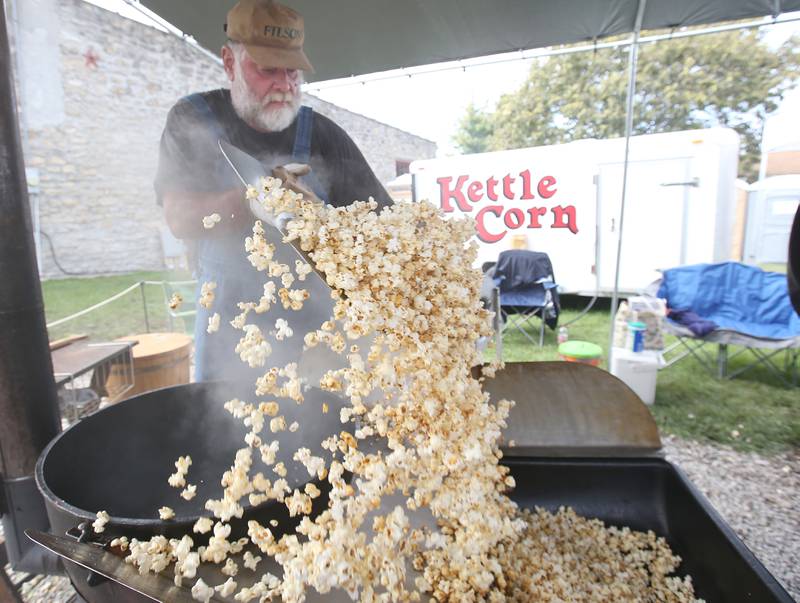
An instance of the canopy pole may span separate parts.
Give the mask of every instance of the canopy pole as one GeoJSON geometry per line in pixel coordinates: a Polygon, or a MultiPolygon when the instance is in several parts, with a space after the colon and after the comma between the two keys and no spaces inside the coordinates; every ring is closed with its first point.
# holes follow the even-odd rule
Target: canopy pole
{"type": "Polygon", "coordinates": [[[618,241],[615,268],[615,278],[610,311],[611,321],[609,336],[608,355],[609,370],[611,365],[614,334],[614,320],[618,304],[619,283],[626,197],[627,193],[627,183],[630,143],[632,132],[633,107],[638,58],[639,40],[646,4],[646,0],[639,0],[632,42],[630,48],[628,69],[629,73],[626,106],[625,133],[625,143],[622,192],[619,219],[618,241]]]}
{"type": "Polygon", "coordinates": [[[46,445],[61,430],[56,390],[46,328],[42,294],[34,248],[30,209],[24,170],[8,32],[5,15],[6,1],[0,0],[0,507],[9,561],[16,570],[44,574],[46,554],[23,534],[25,529],[48,529],[49,525],[43,499],[37,490],[33,475],[37,459],[46,445]]]}

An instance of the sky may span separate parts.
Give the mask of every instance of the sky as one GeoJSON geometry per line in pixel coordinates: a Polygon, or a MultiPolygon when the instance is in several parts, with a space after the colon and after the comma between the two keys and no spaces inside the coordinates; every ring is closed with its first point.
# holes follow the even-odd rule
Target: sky
{"type": "MultiPolygon", "coordinates": [[[[347,109],[435,141],[441,157],[457,153],[452,140],[464,111],[470,102],[480,108],[491,109],[502,95],[516,89],[524,82],[533,59],[521,60],[514,56],[514,60],[489,64],[462,64],[458,68],[427,73],[404,74],[390,79],[373,79],[365,82],[357,81],[343,85],[341,81],[325,84],[312,83],[305,86],[308,92],[347,109]]],[[[767,134],[777,147],[789,139],[800,143],[800,87],[788,94],[768,128],[767,134]]],[[[152,26],[154,22],[123,0],[86,0],[92,3],[152,26]]],[[[775,24],[764,28],[767,42],[772,45],[779,45],[794,33],[800,34],[800,20],[792,23],[775,24]]],[[[800,13],[789,13],[787,17],[800,17],[800,13]]],[[[480,61],[496,61],[499,57],[491,57],[480,61]]]]}

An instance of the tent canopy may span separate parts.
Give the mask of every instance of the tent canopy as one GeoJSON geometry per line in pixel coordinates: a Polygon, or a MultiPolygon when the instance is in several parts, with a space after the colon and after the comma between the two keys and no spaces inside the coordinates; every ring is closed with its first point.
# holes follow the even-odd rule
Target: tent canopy
{"type": "MultiPolygon", "coordinates": [[[[324,80],[499,53],[593,40],[634,31],[639,0],[427,0],[281,0],[304,15],[306,23],[306,51],[317,73],[307,75],[307,81],[324,80]]],[[[675,28],[731,20],[770,16],[800,9],[800,0],[653,0],[647,2],[641,29],[675,28]]],[[[223,25],[227,11],[236,0],[140,0],[142,4],[197,40],[200,45],[216,53],[224,42],[223,25]]]]}

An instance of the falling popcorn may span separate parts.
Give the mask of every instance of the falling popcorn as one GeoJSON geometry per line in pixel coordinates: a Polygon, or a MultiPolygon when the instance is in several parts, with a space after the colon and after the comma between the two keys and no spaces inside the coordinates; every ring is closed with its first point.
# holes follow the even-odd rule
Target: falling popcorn
{"type": "Polygon", "coordinates": [[[173,509],[167,506],[163,506],[158,510],[159,518],[162,520],[169,520],[174,518],[175,514],[173,509]]]}
{"type": "Polygon", "coordinates": [[[181,493],[180,495],[183,499],[188,501],[195,497],[196,493],[197,485],[188,485],[181,493]]]}
{"type": "MultiPolygon", "coordinates": [[[[229,400],[224,407],[248,429],[231,467],[221,477],[222,497],[204,502],[216,520],[198,519],[193,531],[214,534],[195,553],[187,542],[155,537],[143,544],[132,540],[128,560],[142,573],[162,571],[175,561],[176,581],[193,578],[200,560],[220,565],[228,579],[216,589],[232,595],[237,566],[229,557],[243,551],[243,566],[255,572],[261,556],[243,548],[249,543],[282,565],[281,578],[265,572],[255,584],[239,589],[235,601],[270,600],[300,603],[311,588],[324,595],[338,588],[354,599],[392,601],[500,601],[575,600],[634,600],[695,601],[690,580],[670,576],[680,563],[663,540],[651,534],[604,527],[600,522],[583,520],[566,508],[556,513],[521,511],[506,495],[516,482],[499,460],[501,435],[513,402],[490,399],[470,370],[483,361],[474,342],[491,334],[489,315],[479,300],[481,274],[472,268],[476,255],[471,221],[444,218],[440,210],[428,203],[397,203],[377,214],[374,200],[337,208],[305,200],[273,178],[264,178],[258,188],[249,187],[246,198],[274,215],[290,214],[284,239],[306,252],[313,264],[296,261],[294,278],[288,265],[279,263],[259,221],[244,244],[249,262],[267,278],[262,299],[243,301],[231,325],[244,332],[235,350],[250,367],[265,367],[271,349],[259,327],[246,321],[279,301],[284,309],[301,310],[309,295],[307,290],[290,288],[316,269],[333,289],[334,315],[302,336],[306,347],[323,345],[342,355],[346,366],[326,372],[319,386],[340,396],[336,406],[345,429],[327,436],[321,446],[333,456],[329,461],[304,447],[282,451],[286,462],[278,461],[279,440],[267,443],[268,435],[286,430],[286,419],[271,396],[302,402],[303,385],[295,365],[266,368],[257,381],[253,401],[229,400]],[[276,535],[253,519],[248,521],[247,538],[229,542],[232,518],[244,518],[244,505],[268,503],[283,503],[290,516],[302,519],[294,532],[276,535]],[[423,508],[437,527],[417,528],[408,513],[423,508]],[[288,466],[304,469],[310,479],[298,487],[287,482],[288,466]],[[584,550],[592,550],[592,563],[604,568],[600,581],[587,570],[584,550]],[[312,504],[326,491],[326,511],[312,516],[312,504]],[[385,495],[402,495],[403,503],[383,505],[385,495]],[[355,340],[370,336],[367,346],[355,340]]],[[[198,580],[192,590],[198,600],[209,600],[215,590],[198,580]]],[[[275,322],[276,340],[290,337],[288,322],[275,322]]]]}
{"type": "Polygon", "coordinates": [[[205,229],[210,229],[214,227],[218,223],[221,221],[221,217],[218,213],[214,213],[210,215],[203,217],[203,225],[205,229]]]}
{"type": "Polygon", "coordinates": [[[198,302],[203,308],[209,309],[212,307],[215,297],[214,291],[217,287],[217,283],[213,281],[205,282],[201,285],[201,294],[198,302]]]}
{"type": "Polygon", "coordinates": [[[220,317],[219,313],[215,313],[209,317],[208,322],[207,331],[209,334],[217,332],[219,328],[220,324],[220,317]]]}
{"type": "Polygon", "coordinates": [[[170,309],[175,310],[180,306],[183,301],[183,298],[181,294],[175,291],[170,298],[169,305],[170,309]]]}
{"type": "Polygon", "coordinates": [[[280,318],[276,320],[275,326],[276,330],[275,337],[278,341],[282,341],[284,339],[293,335],[293,330],[290,328],[288,322],[284,319],[280,318]]]}

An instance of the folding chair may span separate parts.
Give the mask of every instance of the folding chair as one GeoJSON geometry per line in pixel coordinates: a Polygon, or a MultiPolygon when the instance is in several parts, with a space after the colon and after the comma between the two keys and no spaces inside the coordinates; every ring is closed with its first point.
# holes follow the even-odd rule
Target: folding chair
{"type": "Polygon", "coordinates": [[[678,340],[664,351],[667,367],[691,355],[712,375],[722,379],[732,379],[759,365],[764,366],[786,385],[798,385],[798,361],[800,346],[800,319],[791,307],[784,275],[764,271],[756,267],[733,262],[716,264],[702,264],[665,270],[657,296],[666,299],[669,309],[689,309],[701,317],[716,323],[717,328],[703,336],[696,335],[686,326],[669,319],[665,323],[665,330],[678,340]],[[748,351],[755,356],[754,360],[733,371],[728,370],[730,362],[748,351]],[[717,344],[716,358],[704,348],[705,344],[717,344]],[[774,360],[781,351],[786,351],[782,368],[774,360]],[[731,344],[742,348],[730,355],[729,350],[731,344]]]}
{"type": "Polygon", "coordinates": [[[497,264],[491,269],[491,277],[495,286],[499,291],[496,313],[501,320],[500,330],[501,334],[513,327],[532,343],[537,343],[525,327],[536,327],[534,320],[538,318],[538,346],[543,347],[545,325],[555,328],[559,312],[557,286],[549,257],[546,253],[523,250],[513,250],[500,253],[497,264]]]}

